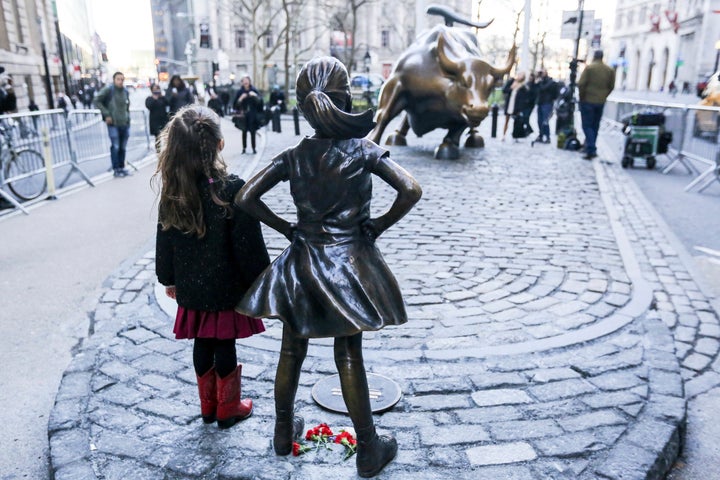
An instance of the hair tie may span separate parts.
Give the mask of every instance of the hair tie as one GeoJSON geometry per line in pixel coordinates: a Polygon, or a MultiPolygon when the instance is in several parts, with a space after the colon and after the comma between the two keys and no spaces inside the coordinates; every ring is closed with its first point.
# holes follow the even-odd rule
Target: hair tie
{"type": "Polygon", "coordinates": [[[214,180],[211,176],[208,180],[209,185],[210,184],[213,184],[214,182],[214,180]]]}

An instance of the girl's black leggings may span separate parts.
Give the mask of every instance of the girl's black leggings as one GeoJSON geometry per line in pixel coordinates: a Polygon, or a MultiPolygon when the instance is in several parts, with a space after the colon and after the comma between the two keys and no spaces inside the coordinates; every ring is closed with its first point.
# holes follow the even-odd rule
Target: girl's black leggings
{"type": "Polygon", "coordinates": [[[235,339],[196,338],[194,341],[193,354],[193,362],[196,374],[202,376],[215,366],[218,375],[223,378],[233,372],[237,366],[237,359],[235,343],[235,339]]]}

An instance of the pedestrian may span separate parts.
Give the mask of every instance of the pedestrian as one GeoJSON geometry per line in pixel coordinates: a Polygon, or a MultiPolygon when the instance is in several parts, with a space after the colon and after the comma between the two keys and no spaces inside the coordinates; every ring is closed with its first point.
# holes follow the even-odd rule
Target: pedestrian
{"type": "Polygon", "coordinates": [[[585,67],[578,81],[579,97],[579,107],[582,123],[582,127],[585,137],[584,159],[590,160],[596,157],[596,143],[605,102],[614,87],[615,79],[615,71],[603,62],[603,50],[596,50],[593,55],[593,61],[585,67]]]}
{"type": "Polygon", "coordinates": [[[30,112],[34,112],[39,111],[39,107],[38,106],[35,102],[33,98],[30,98],[29,100],[28,109],[30,112]]]}
{"type": "Polygon", "coordinates": [[[12,77],[7,75],[0,77],[0,114],[6,114],[15,113],[18,111],[17,106],[17,99],[14,88],[12,77]]]}
{"type": "Polygon", "coordinates": [[[71,99],[66,95],[64,91],[59,91],[57,95],[56,102],[56,107],[63,110],[66,116],[68,114],[71,104],[71,99]]]}
{"type": "Polygon", "coordinates": [[[251,146],[254,154],[257,153],[256,148],[256,132],[260,127],[260,122],[259,115],[263,115],[263,100],[258,91],[252,84],[250,76],[244,76],[241,80],[241,86],[235,96],[233,103],[235,109],[242,118],[236,124],[242,131],[242,143],[243,147],[242,154],[246,153],[247,145],[247,134],[250,133],[251,146]]]}
{"type": "Polygon", "coordinates": [[[258,222],[233,204],[234,196],[244,184],[243,180],[229,173],[220,153],[224,146],[219,117],[211,109],[198,105],[189,105],[178,111],[165,129],[166,147],[159,153],[158,166],[152,181],[160,183],[159,212],[156,245],[156,271],[159,282],[164,285],[167,296],[177,301],[178,307],[173,331],[176,339],[193,339],[193,364],[197,379],[202,419],[206,423],[217,422],[219,428],[228,428],[251,415],[253,410],[252,399],[241,399],[241,379],[242,365],[237,363],[236,338],[245,338],[264,331],[263,321],[235,312],[234,307],[251,284],[269,263],[269,258],[258,222]]]}
{"type": "Polygon", "coordinates": [[[159,85],[153,83],[150,88],[152,94],[146,98],[145,103],[146,108],[149,110],[149,133],[155,137],[156,150],[159,154],[160,148],[160,133],[167,123],[168,121],[168,107],[169,107],[167,99],[162,95],[162,91],[159,85]]]}
{"type": "Polygon", "coordinates": [[[169,86],[166,92],[166,97],[169,107],[169,116],[173,116],[178,110],[187,105],[190,105],[194,103],[194,96],[192,91],[185,83],[179,75],[172,75],[169,86]]]}
{"type": "Polygon", "coordinates": [[[559,97],[559,86],[554,80],[547,75],[547,71],[543,69],[537,72],[537,115],[538,129],[539,133],[534,142],[543,143],[550,143],[550,131],[549,122],[552,115],[554,101],[559,97]]]}
{"type": "Polygon", "coordinates": [[[124,86],[124,74],[116,71],[113,75],[113,83],[105,86],[95,96],[93,102],[94,106],[101,111],[101,115],[105,120],[111,144],[111,163],[115,177],[124,177],[130,175],[125,166],[126,146],[129,138],[130,128],[130,114],[129,109],[130,103],[128,90],[124,86]]]}
{"type": "Polygon", "coordinates": [[[285,100],[285,96],[284,92],[280,89],[279,85],[274,85],[269,98],[269,107],[278,106],[280,109],[280,113],[284,114],[287,110],[285,100]]]}
{"type": "Polygon", "coordinates": [[[207,106],[213,110],[220,118],[224,117],[224,111],[223,106],[219,97],[213,88],[208,88],[207,91],[210,98],[208,101],[207,106]]]}
{"type": "Polygon", "coordinates": [[[504,116],[505,120],[503,130],[503,135],[502,140],[504,141],[505,136],[508,129],[510,119],[511,115],[508,110],[509,106],[509,101],[511,92],[511,88],[513,83],[515,79],[511,77],[505,83],[502,88],[502,91],[504,99],[504,116]]]}
{"type": "MultiPolygon", "coordinates": [[[[507,110],[509,116],[513,117],[513,125],[512,136],[515,141],[521,138],[524,138],[530,134],[532,130],[529,124],[528,105],[533,102],[532,93],[527,83],[525,73],[520,72],[515,78],[509,88],[510,91],[507,110]]],[[[505,140],[507,129],[507,122],[506,120],[502,141],[505,140]]]]}
{"type": "Polygon", "coordinates": [[[250,316],[279,318],[283,323],[282,344],[275,379],[275,423],[273,443],[276,454],[285,456],[291,452],[293,440],[303,430],[302,418],[294,415],[294,402],[302,365],[307,352],[309,338],[334,338],[334,356],[340,379],[342,394],[357,436],[357,471],[362,478],[376,475],[397,454],[397,442],[392,436],[378,436],[375,429],[362,354],[362,332],[405,323],[407,317],[398,285],[375,245],[375,239],[403,217],[421,197],[421,188],[409,173],[389,159],[388,152],[364,137],[374,126],[371,109],[359,115],[349,113],[351,102],[348,72],[340,61],[331,57],[321,57],[310,61],[299,72],[296,83],[297,104],[316,133],[279,155],[244,186],[234,201],[242,208],[289,239],[291,245],[261,274],[236,309],[250,316]],[[291,224],[267,208],[259,197],[282,181],[288,181],[297,210],[298,224],[291,224]],[[397,197],[388,211],[377,218],[370,217],[373,172],[397,191],[397,197]]]}

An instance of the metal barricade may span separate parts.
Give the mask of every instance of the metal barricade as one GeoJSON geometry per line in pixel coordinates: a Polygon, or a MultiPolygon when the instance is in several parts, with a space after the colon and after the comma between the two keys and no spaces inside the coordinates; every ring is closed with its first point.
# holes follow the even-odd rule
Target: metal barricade
{"type": "Polygon", "coordinates": [[[705,190],[715,179],[720,180],[718,176],[718,166],[720,151],[720,107],[641,101],[609,100],[605,105],[603,123],[616,128],[628,115],[649,109],[663,113],[665,117],[664,130],[673,133],[667,156],[670,162],[661,169],[664,175],[681,165],[689,174],[697,176],[685,187],[685,191],[689,191],[696,187],[701,187],[699,191],[705,190]]]}
{"type": "MultiPolygon", "coordinates": [[[[65,187],[74,173],[78,174],[86,184],[94,186],[88,171],[106,171],[105,165],[110,166],[110,142],[106,125],[99,110],[89,109],[74,109],[67,112],[61,109],[21,113],[0,116],[2,166],[0,164],[0,197],[27,213],[20,203],[39,197],[46,187],[53,193],[55,173],[63,177],[57,187],[65,187]]],[[[148,151],[151,146],[146,110],[130,109],[131,127],[126,151],[148,151]]],[[[126,159],[126,164],[137,171],[138,166],[126,159]]]]}

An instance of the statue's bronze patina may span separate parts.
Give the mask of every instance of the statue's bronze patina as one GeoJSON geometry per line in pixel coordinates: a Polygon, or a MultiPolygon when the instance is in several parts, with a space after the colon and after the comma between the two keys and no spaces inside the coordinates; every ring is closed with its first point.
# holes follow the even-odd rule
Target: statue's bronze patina
{"type": "Polygon", "coordinates": [[[303,138],[298,145],[283,152],[246,184],[234,201],[256,218],[285,235],[292,243],[259,277],[237,307],[238,311],[257,317],[280,318],[284,324],[281,350],[275,381],[276,422],[273,443],[277,455],[290,454],[294,436],[302,432],[303,420],[294,414],[294,400],[309,338],[334,337],[334,355],[344,400],[357,435],[357,470],[361,477],[375,476],[397,453],[397,444],[393,437],[376,435],[362,353],[362,332],[405,323],[407,318],[399,287],[375,245],[375,238],[402,218],[421,197],[421,188],[408,172],[389,159],[389,153],[364,137],[373,128],[372,111],[350,114],[351,100],[347,70],[336,58],[322,57],[311,61],[300,70],[296,87],[298,105],[315,132],[315,136],[303,138]],[[282,181],[287,181],[297,209],[297,225],[286,221],[270,210],[259,197],[282,181]],[[370,218],[373,173],[397,191],[397,197],[386,213],[376,218],[370,218]]]}
{"type": "Polygon", "coordinates": [[[436,158],[449,159],[459,158],[459,143],[462,132],[467,128],[471,129],[466,147],[483,146],[484,142],[475,130],[487,115],[489,110],[487,100],[497,80],[508,73],[514,64],[516,49],[514,45],[510,51],[505,68],[496,68],[481,60],[477,40],[471,31],[451,26],[455,22],[482,28],[486,27],[490,22],[480,24],[461,19],[457,15],[443,7],[432,6],[428,9],[428,13],[444,15],[446,25],[439,25],[422,35],[400,57],[391,76],[381,90],[376,119],[377,125],[368,137],[378,143],[389,122],[405,110],[405,114],[397,131],[387,139],[387,145],[407,145],[405,136],[411,127],[418,137],[438,128],[448,129],[448,133],[435,153],[436,158]]]}

